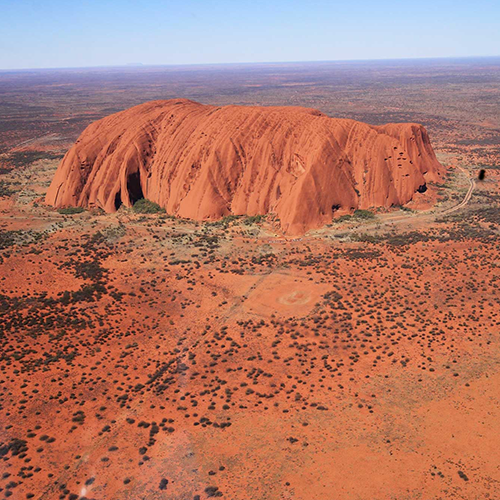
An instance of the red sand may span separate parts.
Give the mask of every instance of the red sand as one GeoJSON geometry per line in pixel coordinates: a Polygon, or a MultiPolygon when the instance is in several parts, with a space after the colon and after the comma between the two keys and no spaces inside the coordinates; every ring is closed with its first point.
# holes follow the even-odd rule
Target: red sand
{"type": "Polygon", "coordinates": [[[87,213],[66,219],[69,225],[35,244],[13,247],[0,268],[4,286],[2,300],[3,360],[1,366],[2,409],[9,423],[0,429],[0,442],[7,447],[1,466],[7,474],[0,487],[16,481],[13,498],[25,498],[30,491],[41,499],[86,497],[90,499],[209,498],[218,492],[229,499],[339,499],[496,498],[500,493],[498,469],[499,352],[498,347],[499,302],[496,263],[490,259],[498,243],[483,223],[482,233],[463,237],[453,225],[434,224],[419,233],[422,238],[401,247],[390,239],[372,243],[333,243],[308,237],[296,242],[246,239],[221,228],[210,228],[151,216],[140,222],[137,216],[109,216],[91,217],[87,213]],[[159,490],[160,480],[168,479],[166,490],[159,490]]]}

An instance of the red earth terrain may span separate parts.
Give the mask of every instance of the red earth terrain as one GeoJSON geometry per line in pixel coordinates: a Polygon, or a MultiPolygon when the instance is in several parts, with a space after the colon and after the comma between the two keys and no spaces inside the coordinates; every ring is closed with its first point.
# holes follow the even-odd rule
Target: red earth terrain
{"type": "MultiPolygon", "coordinates": [[[[351,65],[289,66],[247,70],[146,70],[139,72],[66,71],[24,75],[0,74],[3,107],[0,128],[0,499],[172,500],[345,500],[500,499],[500,172],[499,125],[500,67],[483,61],[477,64],[453,63],[377,66],[373,72],[351,65]],[[405,205],[354,211],[324,221],[303,234],[291,235],[276,214],[258,211],[203,221],[182,218],[157,207],[151,215],[122,198],[122,205],[111,213],[95,208],[54,208],[43,203],[59,164],[89,123],[147,100],[162,100],[185,94],[216,107],[235,102],[247,105],[295,105],[316,108],[329,115],[372,123],[355,125],[369,136],[383,123],[398,121],[424,123],[444,172],[405,205]]],[[[312,114],[310,121],[337,120],[312,114]]]]}
{"type": "MultiPolygon", "coordinates": [[[[141,215],[124,208],[113,215],[86,212],[69,216],[46,211],[46,224],[30,232],[19,230],[18,219],[4,218],[1,311],[2,355],[1,374],[3,426],[1,433],[2,489],[16,498],[199,498],[221,497],[234,499],[291,498],[479,498],[495,498],[500,491],[498,469],[499,345],[498,226],[492,227],[491,213],[477,205],[458,221],[451,216],[403,214],[397,224],[379,215],[378,230],[371,221],[346,220],[302,238],[286,239],[273,221],[256,225],[250,217],[203,224],[159,215],[141,215]]],[[[494,196],[498,185],[492,181],[481,189],[494,196]]]]}

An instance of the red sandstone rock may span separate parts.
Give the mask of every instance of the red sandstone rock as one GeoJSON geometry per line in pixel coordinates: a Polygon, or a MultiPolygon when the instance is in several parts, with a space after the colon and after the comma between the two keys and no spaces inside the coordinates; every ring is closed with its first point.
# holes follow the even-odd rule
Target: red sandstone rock
{"type": "Polygon", "coordinates": [[[57,207],[76,206],[98,206],[111,213],[122,204],[130,206],[138,199],[144,197],[165,207],[169,214],[200,220],[216,219],[228,214],[249,215],[277,213],[283,229],[287,234],[299,234],[330,222],[334,211],[405,204],[430,180],[437,180],[442,169],[433,152],[426,130],[420,124],[393,124],[373,126],[351,120],[330,118],[316,110],[297,107],[210,106],[183,99],[149,102],[107,117],[89,125],[61,162],[46,197],[46,202],[57,207]]]}

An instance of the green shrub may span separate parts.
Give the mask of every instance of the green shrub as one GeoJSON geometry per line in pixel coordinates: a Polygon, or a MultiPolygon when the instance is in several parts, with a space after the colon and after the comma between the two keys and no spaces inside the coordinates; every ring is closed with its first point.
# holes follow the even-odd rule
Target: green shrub
{"type": "Polygon", "coordinates": [[[5,182],[4,181],[0,181],[0,197],[8,197],[15,193],[15,191],[11,189],[9,185],[5,182]]]}
{"type": "Polygon", "coordinates": [[[241,217],[237,215],[226,215],[228,216],[224,216],[221,220],[221,223],[225,225],[229,224],[236,221],[241,217]]]}
{"type": "Polygon", "coordinates": [[[166,212],[164,211],[166,210],[156,203],[149,200],[143,198],[137,201],[133,206],[133,211],[137,213],[150,214],[166,212]]]}
{"type": "Polygon", "coordinates": [[[82,207],[69,207],[65,208],[62,208],[58,209],[58,213],[65,215],[69,215],[76,214],[84,212],[84,208],[82,207]]]}
{"type": "Polygon", "coordinates": [[[350,221],[352,217],[351,215],[347,214],[346,214],[334,219],[333,222],[339,222],[350,221]]]}
{"type": "Polygon", "coordinates": [[[244,222],[245,225],[251,225],[255,223],[260,223],[266,217],[263,215],[256,215],[252,216],[247,216],[244,222]]]}
{"type": "Polygon", "coordinates": [[[367,210],[365,210],[357,209],[356,211],[355,209],[353,216],[359,219],[371,219],[375,218],[375,215],[371,212],[367,210]]]}

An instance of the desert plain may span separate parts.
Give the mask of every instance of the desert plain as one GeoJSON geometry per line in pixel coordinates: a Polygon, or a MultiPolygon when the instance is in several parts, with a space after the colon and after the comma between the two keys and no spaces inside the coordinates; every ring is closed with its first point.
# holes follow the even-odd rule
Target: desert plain
{"type": "Polygon", "coordinates": [[[498,499],[500,495],[500,59],[485,59],[129,68],[0,72],[0,497],[15,499],[159,499],[198,500],[215,497],[238,500],[266,499],[335,500],[498,499]],[[122,207],[117,212],[49,207],[43,200],[60,161],[87,125],[99,118],[149,100],[187,98],[213,105],[307,106],[336,118],[350,118],[376,125],[392,122],[416,122],[425,125],[445,175],[404,206],[355,212],[302,235],[284,235],[274,215],[229,217],[208,221],[185,220],[167,213],[122,207]]]}

